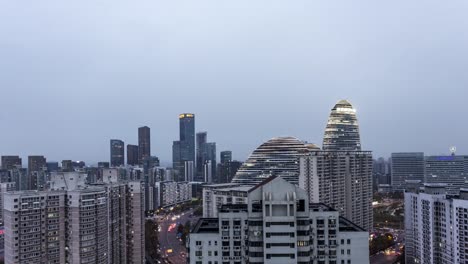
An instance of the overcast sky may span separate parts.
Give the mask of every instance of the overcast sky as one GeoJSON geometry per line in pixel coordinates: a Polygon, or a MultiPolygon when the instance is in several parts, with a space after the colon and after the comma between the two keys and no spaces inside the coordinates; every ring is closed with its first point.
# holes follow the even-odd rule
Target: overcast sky
{"type": "Polygon", "coordinates": [[[289,135],[321,145],[323,133],[330,110],[339,99],[348,99],[357,109],[363,149],[374,151],[374,156],[389,156],[392,151],[423,151],[427,154],[447,154],[450,146],[456,145],[460,154],[468,154],[468,107],[468,0],[374,1],[246,0],[94,1],[22,1],[0,0],[0,155],[17,154],[24,156],[41,153],[51,160],[73,159],[94,162],[109,159],[109,139],[117,138],[133,144],[137,144],[137,127],[144,125],[151,127],[152,153],[164,161],[171,161],[171,142],[178,139],[178,114],[184,112],[196,113],[196,131],[208,131],[208,140],[217,142],[217,150],[232,150],[234,158],[243,160],[261,143],[275,136],[289,135]]]}

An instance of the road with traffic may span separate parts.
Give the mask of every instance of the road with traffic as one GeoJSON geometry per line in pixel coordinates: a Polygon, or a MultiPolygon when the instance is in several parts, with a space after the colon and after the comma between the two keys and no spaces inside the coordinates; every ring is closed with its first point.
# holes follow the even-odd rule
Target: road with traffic
{"type": "Polygon", "coordinates": [[[170,214],[162,218],[159,218],[158,221],[160,227],[159,236],[159,240],[161,253],[166,259],[170,263],[176,264],[181,263],[186,263],[187,251],[185,246],[182,242],[181,239],[177,238],[177,226],[182,223],[184,226],[187,221],[190,221],[192,226],[198,221],[198,217],[194,216],[193,215],[194,208],[189,210],[181,213],[175,214],[170,214]]]}

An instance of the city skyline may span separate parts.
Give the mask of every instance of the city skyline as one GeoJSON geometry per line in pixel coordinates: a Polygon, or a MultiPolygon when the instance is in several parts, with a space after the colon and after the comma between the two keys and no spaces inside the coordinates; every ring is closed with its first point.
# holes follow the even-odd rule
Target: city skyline
{"type": "Polygon", "coordinates": [[[152,153],[165,162],[170,162],[172,141],[177,137],[177,114],[190,111],[198,116],[196,132],[207,131],[219,150],[233,150],[234,159],[245,160],[250,152],[263,142],[276,136],[292,136],[317,144],[321,143],[330,108],[340,99],[348,99],[358,111],[363,149],[374,150],[374,156],[389,157],[392,152],[420,151],[434,155],[448,153],[449,146],[456,145],[459,153],[468,153],[468,143],[464,139],[465,123],[457,121],[457,115],[463,113],[468,77],[464,74],[468,60],[466,30],[468,23],[466,2],[439,3],[394,1],[390,3],[339,3],[298,1],[294,3],[238,1],[231,3],[203,0],[196,3],[184,3],[186,8],[179,8],[180,3],[146,2],[139,5],[110,2],[99,6],[85,1],[70,6],[46,0],[35,3],[6,2],[0,11],[0,34],[9,36],[0,40],[0,89],[5,100],[0,115],[2,134],[0,141],[0,155],[20,155],[23,159],[29,155],[44,155],[50,160],[74,159],[96,162],[108,159],[108,140],[114,137],[136,145],[135,128],[145,125],[152,128],[152,153]]]}

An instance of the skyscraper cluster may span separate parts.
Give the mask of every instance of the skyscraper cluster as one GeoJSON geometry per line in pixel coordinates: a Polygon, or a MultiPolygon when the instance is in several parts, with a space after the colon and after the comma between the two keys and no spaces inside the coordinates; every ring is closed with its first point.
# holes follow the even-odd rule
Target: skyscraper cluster
{"type": "Polygon", "coordinates": [[[349,219],[366,230],[372,230],[373,226],[372,201],[372,153],[368,151],[362,151],[359,134],[359,129],[355,110],[347,100],[340,100],[332,109],[324,134],[323,149],[320,149],[317,145],[304,142],[292,137],[284,137],[274,138],[261,145],[254,151],[240,168],[232,181],[233,183],[255,185],[272,176],[280,176],[289,182],[297,185],[307,191],[310,201],[316,203],[321,202],[333,207],[343,216],[349,219]]]}

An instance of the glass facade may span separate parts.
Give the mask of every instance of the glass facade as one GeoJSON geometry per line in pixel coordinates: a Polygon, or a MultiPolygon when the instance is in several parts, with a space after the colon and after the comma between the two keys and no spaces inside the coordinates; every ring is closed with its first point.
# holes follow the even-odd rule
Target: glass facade
{"type": "Polygon", "coordinates": [[[279,138],[274,138],[262,144],[252,153],[244,164],[240,167],[232,181],[233,183],[252,184],[257,184],[261,182],[266,178],[273,176],[280,176],[291,183],[298,184],[299,168],[299,157],[307,152],[312,145],[307,144],[293,137],[277,137],[279,138]]]}
{"type": "Polygon", "coordinates": [[[329,117],[324,136],[323,145],[323,150],[353,150],[360,151],[361,147],[358,123],[356,115],[356,111],[350,103],[345,100],[341,100],[333,108],[329,117]]]}

